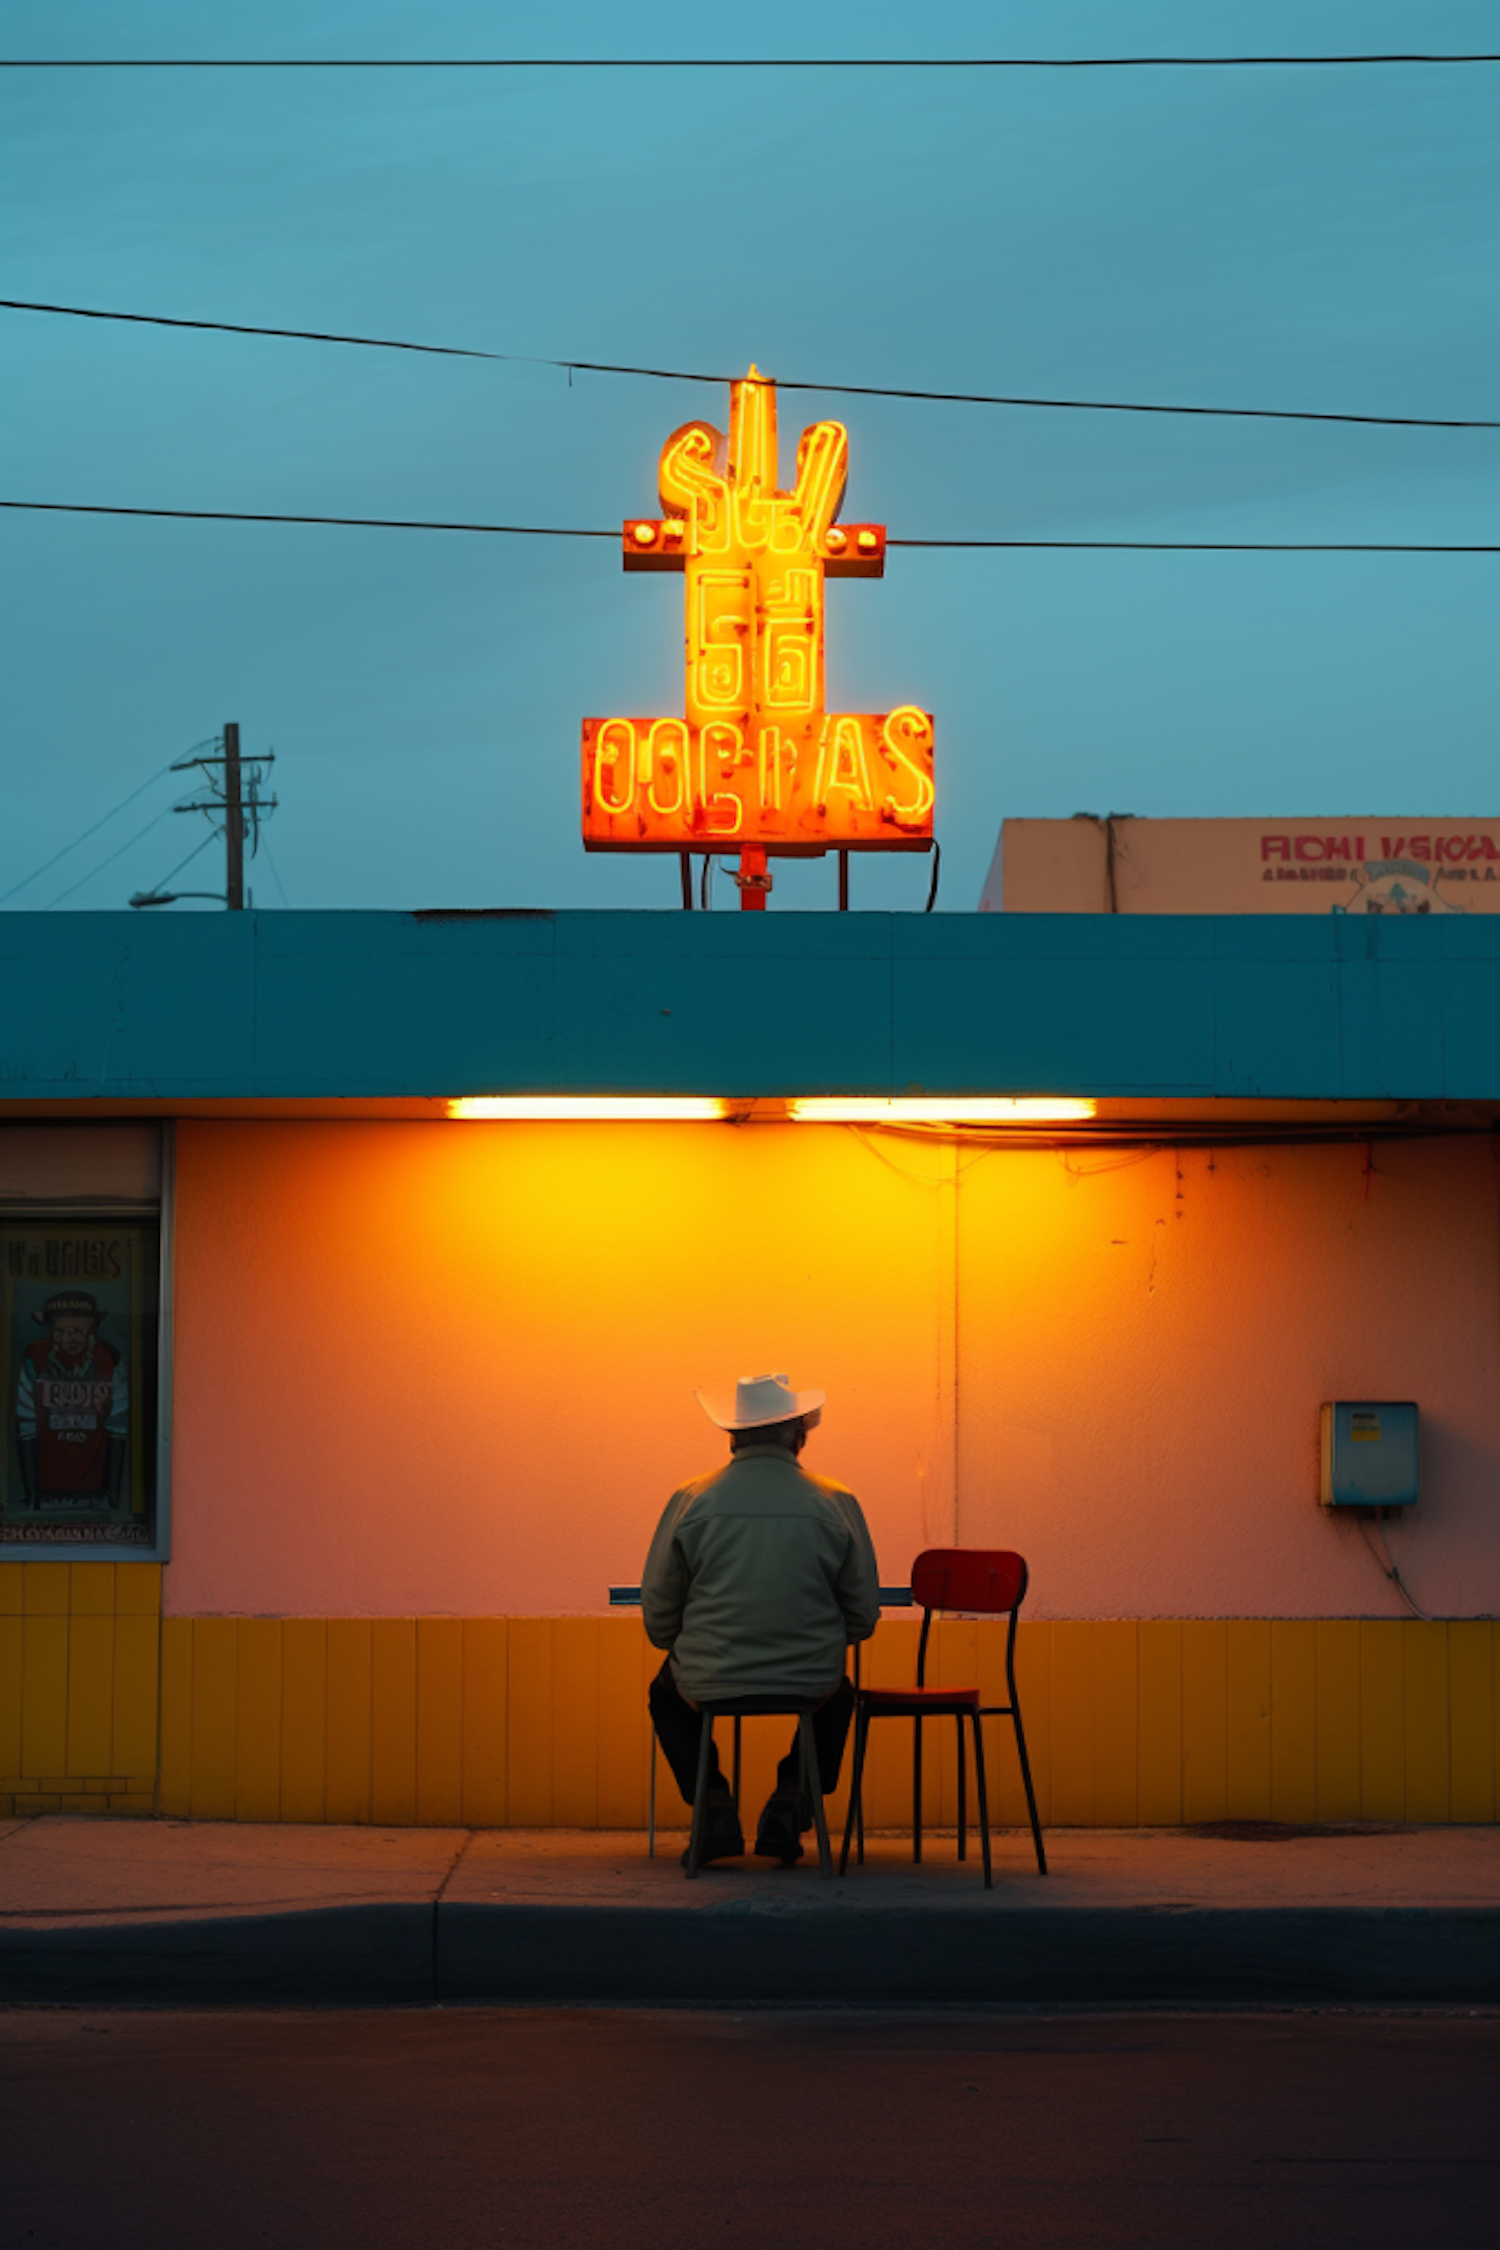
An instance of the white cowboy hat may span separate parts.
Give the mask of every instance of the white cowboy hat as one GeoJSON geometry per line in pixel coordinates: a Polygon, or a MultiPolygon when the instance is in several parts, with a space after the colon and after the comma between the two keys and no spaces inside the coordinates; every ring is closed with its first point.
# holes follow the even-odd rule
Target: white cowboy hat
{"type": "Polygon", "coordinates": [[[791,1391],[785,1372],[738,1379],[732,1402],[727,1394],[696,1391],[695,1396],[710,1420],[723,1430],[734,1432],[805,1417],[813,1427],[820,1418],[826,1394],[823,1390],[791,1391]]]}

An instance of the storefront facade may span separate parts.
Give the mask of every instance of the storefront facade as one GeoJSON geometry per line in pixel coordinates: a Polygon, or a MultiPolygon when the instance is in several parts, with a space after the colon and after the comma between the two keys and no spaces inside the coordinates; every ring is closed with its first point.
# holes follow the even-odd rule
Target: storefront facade
{"type": "MultiPolygon", "coordinates": [[[[0,1198],[7,1262],[7,1470],[0,1550],[0,1804],[265,1820],[632,1827],[646,1812],[648,1647],[606,1589],[633,1581],[666,1495],[719,1454],[693,1387],[773,1365],[831,1398],[809,1459],[861,1495],[889,1584],[927,1543],[1016,1546],[1032,1564],[1020,1666],[1045,1818],[1064,1825],[1495,1818],[1500,1729],[1500,928],[1478,921],[1038,917],[280,914],[145,923],[127,916],[8,917],[0,1198]],[[1342,1399],[1418,1403],[1422,1499],[1388,1523],[1319,1505],[1319,1408],[1342,1399]],[[812,1097],[1064,1099],[1096,1105],[1083,1123],[811,1123],[787,1105],[812,1097]],[[55,1467],[23,1470],[24,1369],[61,1408],[55,1467]],[[454,1101],[511,1098],[545,1114],[456,1119],[454,1101]],[[663,1100],[724,1104],[699,1121],[640,1115],[663,1100]],[[583,1099],[624,1111],[577,1120],[544,1112],[583,1099]]],[[[999,1675],[996,1629],[956,1618],[939,1628],[944,1671],[999,1675]]],[[[916,1627],[890,1613],[870,1652],[871,1677],[909,1678],[916,1627]]],[[[893,1742],[877,1776],[876,1821],[901,1824],[909,1761],[893,1742]]],[[[933,1760],[933,1818],[943,1818],[952,1778],[933,1760]]]]}

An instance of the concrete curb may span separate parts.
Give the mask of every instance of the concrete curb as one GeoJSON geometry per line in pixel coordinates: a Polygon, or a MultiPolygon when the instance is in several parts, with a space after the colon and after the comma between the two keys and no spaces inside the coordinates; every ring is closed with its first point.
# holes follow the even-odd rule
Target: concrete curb
{"type": "Polygon", "coordinates": [[[398,2004],[433,2000],[434,1912],[432,1901],[380,1902],[270,1914],[229,1915],[0,1929],[0,1998],[9,2003],[168,2005],[398,2004]]]}
{"type": "Polygon", "coordinates": [[[444,1907],[437,1929],[436,1989],[442,1999],[588,2000],[630,2004],[1021,2002],[1500,2002],[1500,1910],[1307,1910],[1035,1909],[996,1916],[893,1910],[834,1920],[822,1914],[596,1909],[582,1931],[576,1913],[530,1905],[491,1910],[460,1904],[444,1907]]]}
{"type": "Polygon", "coordinates": [[[1500,2004],[1500,1911],[1486,1908],[1043,1908],[984,1915],[892,1907],[841,1915],[805,1909],[564,1907],[415,1902],[336,1906],[296,1912],[0,1930],[0,1997],[21,2004],[307,2005],[509,2001],[657,2005],[1051,2003],[1111,2005],[1222,2004],[1500,2004]]]}

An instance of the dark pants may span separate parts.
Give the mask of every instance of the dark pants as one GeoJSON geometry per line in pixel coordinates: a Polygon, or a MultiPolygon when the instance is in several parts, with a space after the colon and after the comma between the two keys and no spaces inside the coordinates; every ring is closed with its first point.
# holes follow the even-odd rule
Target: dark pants
{"type": "MultiPolygon", "coordinates": [[[[685,1804],[694,1803],[703,1716],[680,1693],[668,1658],[650,1684],[649,1705],[656,1734],[685,1804]]],[[[825,1796],[836,1788],[849,1727],[854,1711],[854,1690],[846,1676],[827,1699],[811,1713],[820,1782],[825,1796]]],[[[801,1787],[801,1767],[797,1734],[794,1730],[790,1749],[777,1766],[777,1790],[791,1792],[801,1787]]],[[[710,1750],[710,1789],[728,1792],[715,1744],[710,1750]]]]}

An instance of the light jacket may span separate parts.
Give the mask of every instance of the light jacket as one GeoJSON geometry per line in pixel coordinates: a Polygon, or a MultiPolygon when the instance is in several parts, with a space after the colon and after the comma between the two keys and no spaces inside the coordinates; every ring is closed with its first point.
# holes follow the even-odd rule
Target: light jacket
{"type": "Polygon", "coordinates": [[[879,1618],[877,1563],[863,1515],[853,1492],[832,1480],[807,1473],[784,1447],[772,1444],[741,1449],[724,1467],[683,1487],[672,1497],[658,1525],[643,1573],[642,1599],[645,1628],[653,1645],[668,1650],[680,1689],[696,1703],[778,1693],[815,1700],[832,1691],[844,1673],[846,1644],[870,1637],[879,1618]]]}

